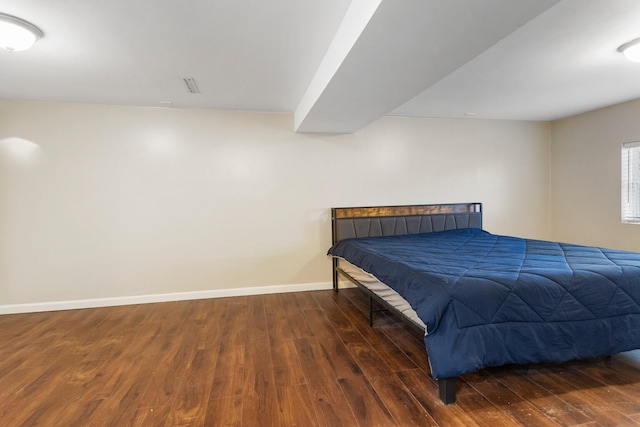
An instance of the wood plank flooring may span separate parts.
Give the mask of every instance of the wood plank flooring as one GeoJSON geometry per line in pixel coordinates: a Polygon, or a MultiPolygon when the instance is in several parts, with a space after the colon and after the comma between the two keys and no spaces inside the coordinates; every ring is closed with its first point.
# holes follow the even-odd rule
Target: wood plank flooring
{"type": "Polygon", "coordinates": [[[440,426],[640,426],[640,358],[635,351],[607,359],[543,365],[488,369],[460,377],[456,404],[447,406],[439,401],[436,383],[430,378],[427,358],[421,336],[387,313],[378,313],[373,328],[368,327],[366,316],[368,300],[358,289],[346,289],[339,292],[323,291],[214,299],[68,311],[0,316],[0,426],[440,426]]]}

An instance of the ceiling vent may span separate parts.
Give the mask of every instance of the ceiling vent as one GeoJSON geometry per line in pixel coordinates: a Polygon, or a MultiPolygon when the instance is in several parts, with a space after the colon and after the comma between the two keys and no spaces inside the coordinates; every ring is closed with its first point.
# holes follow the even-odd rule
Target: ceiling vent
{"type": "Polygon", "coordinates": [[[195,78],[191,77],[192,78],[183,78],[184,83],[188,91],[193,94],[197,94],[201,93],[197,85],[195,78]]]}

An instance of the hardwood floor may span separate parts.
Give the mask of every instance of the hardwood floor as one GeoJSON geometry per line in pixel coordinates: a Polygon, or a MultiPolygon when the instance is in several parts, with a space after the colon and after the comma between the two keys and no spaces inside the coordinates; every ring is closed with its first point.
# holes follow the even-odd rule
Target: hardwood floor
{"type": "Polygon", "coordinates": [[[640,366],[635,352],[604,359],[563,364],[489,369],[460,377],[456,404],[447,406],[440,403],[436,385],[429,375],[427,358],[421,337],[389,314],[379,313],[372,329],[366,321],[367,299],[358,289],[346,289],[337,294],[325,291],[215,299],[45,313],[0,316],[0,426],[358,426],[631,426],[640,424],[640,366]]]}

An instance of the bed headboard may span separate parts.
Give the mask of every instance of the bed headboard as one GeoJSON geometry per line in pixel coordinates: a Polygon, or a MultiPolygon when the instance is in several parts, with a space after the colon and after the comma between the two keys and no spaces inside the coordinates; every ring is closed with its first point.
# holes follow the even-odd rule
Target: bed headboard
{"type": "Polygon", "coordinates": [[[459,203],[452,204],[413,205],[393,206],[332,208],[332,244],[347,238],[411,234],[431,232],[465,228],[482,228],[482,203],[459,203]]]}

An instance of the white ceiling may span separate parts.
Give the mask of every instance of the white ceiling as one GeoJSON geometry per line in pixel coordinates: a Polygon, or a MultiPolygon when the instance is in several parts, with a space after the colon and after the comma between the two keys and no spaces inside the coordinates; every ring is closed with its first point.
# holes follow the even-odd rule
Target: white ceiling
{"type": "Polygon", "coordinates": [[[295,113],[295,130],[302,132],[353,132],[385,115],[533,120],[554,120],[640,97],[640,64],[631,63],[615,50],[618,46],[640,36],[640,1],[632,0],[139,0],[17,0],[0,3],[0,12],[16,15],[40,27],[46,35],[29,51],[10,53],[0,50],[0,99],[34,100],[151,106],[170,100],[172,108],[206,108],[295,113]],[[181,78],[194,77],[202,93],[189,94],[181,78]]]}

